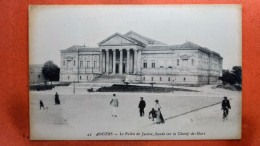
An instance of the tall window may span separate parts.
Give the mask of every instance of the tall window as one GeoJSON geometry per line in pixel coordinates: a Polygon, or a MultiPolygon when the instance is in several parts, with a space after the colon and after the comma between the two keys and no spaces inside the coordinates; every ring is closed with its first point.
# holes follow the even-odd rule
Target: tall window
{"type": "Polygon", "coordinates": [[[143,81],[145,81],[145,77],[143,77],[143,81]]]}
{"type": "Polygon", "coordinates": [[[87,61],[87,68],[90,68],[90,61],[87,61]]]}
{"type": "Polygon", "coordinates": [[[151,77],[151,81],[153,81],[153,77],[151,77]]]}
{"type": "Polygon", "coordinates": [[[86,76],[87,81],[88,80],[88,76],[86,76]]]}
{"type": "Polygon", "coordinates": [[[192,66],[194,66],[194,59],[190,60],[192,61],[192,66]]]}
{"type": "Polygon", "coordinates": [[[152,61],[152,68],[155,68],[155,63],[156,62],[152,61]]]}
{"type": "Polygon", "coordinates": [[[76,65],[76,61],[74,59],[74,67],[76,65]]]}
{"type": "Polygon", "coordinates": [[[83,68],[83,61],[80,61],[80,68],[83,68]]]}
{"type": "Polygon", "coordinates": [[[162,77],[160,77],[160,81],[162,81],[162,77]]]}
{"type": "Polygon", "coordinates": [[[80,81],[82,79],[80,75],[80,81]]]}
{"type": "Polygon", "coordinates": [[[97,66],[97,61],[94,61],[94,68],[98,67],[97,66]]]}
{"type": "Polygon", "coordinates": [[[147,61],[144,61],[143,64],[143,68],[147,68],[147,61]]]}
{"type": "Polygon", "coordinates": [[[177,66],[179,66],[179,59],[177,59],[177,66]]]}
{"type": "Polygon", "coordinates": [[[63,60],[63,66],[65,66],[65,60],[63,60]]]}
{"type": "Polygon", "coordinates": [[[170,77],[168,77],[168,81],[170,82],[170,77]]]}

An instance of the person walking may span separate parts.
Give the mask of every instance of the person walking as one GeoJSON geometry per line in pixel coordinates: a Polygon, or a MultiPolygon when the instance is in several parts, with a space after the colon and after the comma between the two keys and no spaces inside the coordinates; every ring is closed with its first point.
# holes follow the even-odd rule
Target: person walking
{"type": "Polygon", "coordinates": [[[44,105],[41,99],[40,101],[40,111],[42,107],[44,109],[45,109],[44,105]]]}
{"type": "Polygon", "coordinates": [[[228,112],[229,114],[229,109],[231,109],[230,103],[226,96],[225,96],[223,100],[222,99],[222,103],[223,117],[223,122],[226,118],[227,120],[228,112]]]}
{"type": "Polygon", "coordinates": [[[56,91],[55,98],[55,104],[58,105],[60,104],[59,96],[57,92],[56,91]]]}
{"type": "Polygon", "coordinates": [[[116,98],[116,94],[113,94],[113,97],[111,101],[110,102],[112,116],[117,117],[118,116],[117,113],[117,109],[119,105],[118,99],[116,98]]]}
{"type": "Polygon", "coordinates": [[[140,117],[144,116],[145,112],[144,114],[144,109],[146,105],[145,100],[144,102],[143,97],[140,97],[141,101],[140,99],[139,105],[138,108],[139,106],[140,117]]]}
{"type": "Polygon", "coordinates": [[[161,107],[158,100],[155,100],[156,104],[155,103],[156,117],[156,124],[166,123],[165,122],[161,112],[161,107]]]}

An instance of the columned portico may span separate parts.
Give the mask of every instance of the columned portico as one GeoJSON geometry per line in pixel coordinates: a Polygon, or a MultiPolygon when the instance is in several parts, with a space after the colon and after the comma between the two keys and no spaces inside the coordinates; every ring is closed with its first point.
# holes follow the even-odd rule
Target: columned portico
{"type": "Polygon", "coordinates": [[[138,71],[138,65],[137,67],[138,61],[138,51],[137,49],[127,48],[120,48],[116,49],[110,48],[112,49],[101,49],[100,52],[100,64],[102,64],[106,64],[103,66],[101,65],[100,68],[100,72],[103,73],[102,71],[106,72],[104,73],[107,74],[120,74],[118,75],[137,73],[138,71]],[[102,55],[104,50],[105,54],[105,56],[102,55]]]}

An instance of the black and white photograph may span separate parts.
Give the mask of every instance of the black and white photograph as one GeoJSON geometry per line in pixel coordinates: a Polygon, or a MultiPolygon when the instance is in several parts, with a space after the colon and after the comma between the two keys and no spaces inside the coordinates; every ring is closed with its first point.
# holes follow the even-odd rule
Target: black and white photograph
{"type": "Polygon", "coordinates": [[[30,5],[29,10],[29,84],[30,140],[193,140],[216,139],[241,139],[242,103],[242,22],[241,5],[30,5]]]}

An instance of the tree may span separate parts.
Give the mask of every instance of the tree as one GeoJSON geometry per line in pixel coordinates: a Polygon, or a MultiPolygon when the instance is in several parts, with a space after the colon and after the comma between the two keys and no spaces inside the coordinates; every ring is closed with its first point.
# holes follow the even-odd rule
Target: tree
{"type": "Polygon", "coordinates": [[[50,81],[59,81],[60,68],[55,64],[51,61],[47,61],[46,63],[45,61],[43,68],[42,67],[42,72],[45,78],[46,79],[50,81]]]}
{"type": "Polygon", "coordinates": [[[241,85],[242,81],[242,67],[240,66],[234,66],[231,71],[227,70],[223,70],[222,77],[220,77],[220,80],[224,81],[223,82],[223,84],[227,84],[227,83],[232,85],[237,84],[241,85]]]}
{"type": "Polygon", "coordinates": [[[242,84],[242,67],[240,66],[235,66],[231,69],[233,70],[231,71],[234,75],[235,82],[240,85],[242,84]]]}

